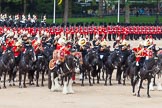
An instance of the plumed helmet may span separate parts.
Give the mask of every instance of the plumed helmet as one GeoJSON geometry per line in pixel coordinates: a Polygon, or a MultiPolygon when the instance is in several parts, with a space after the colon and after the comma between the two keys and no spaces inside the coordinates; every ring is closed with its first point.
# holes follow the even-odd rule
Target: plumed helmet
{"type": "Polygon", "coordinates": [[[58,43],[62,45],[66,43],[66,38],[62,37],[60,39],[59,37],[58,43]]]}
{"type": "Polygon", "coordinates": [[[127,46],[128,44],[126,40],[123,40],[122,45],[127,46]]]}
{"type": "Polygon", "coordinates": [[[15,46],[21,46],[22,44],[22,40],[20,39],[16,42],[15,46]]]}
{"type": "Polygon", "coordinates": [[[101,42],[100,45],[103,46],[107,46],[107,41],[105,40],[101,42]]]}
{"type": "Polygon", "coordinates": [[[79,43],[77,44],[81,46],[86,45],[87,40],[85,39],[87,38],[80,38],[78,42],[79,43]]]}

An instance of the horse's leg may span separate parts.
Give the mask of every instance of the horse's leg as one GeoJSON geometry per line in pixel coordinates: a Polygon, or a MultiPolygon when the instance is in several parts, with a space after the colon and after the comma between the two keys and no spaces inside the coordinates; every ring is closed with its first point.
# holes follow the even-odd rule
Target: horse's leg
{"type": "Polygon", "coordinates": [[[39,79],[39,70],[37,70],[36,73],[36,87],[39,87],[38,81],[39,79]]]}
{"type": "Polygon", "coordinates": [[[149,89],[151,80],[152,79],[148,78],[147,91],[147,95],[149,99],[151,97],[149,93],[149,89]]]}
{"type": "Polygon", "coordinates": [[[91,80],[90,71],[88,72],[89,80],[89,85],[92,86],[91,80]]]}
{"type": "Polygon", "coordinates": [[[140,85],[138,91],[137,97],[140,97],[140,90],[142,86],[143,79],[140,80],[140,85]]]}
{"type": "Polygon", "coordinates": [[[48,88],[51,89],[52,83],[51,75],[51,71],[48,71],[48,88]]]}
{"type": "Polygon", "coordinates": [[[17,71],[17,67],[15,65],[15,70],[13,70],[13,77],[12,78],[13,82],[13,86],[15,86],[16,75],[17,71]]]}
{"type": "Polygon", "coordinates": [[[151,81],[149,86],[149,90],[154,91],[153,82],[154,82],[154,78],[151,78],[151,81]]]}
{"type": "Polygon", "coordinates": [[[12,80],[12,74],[13,73],[9,72],[9,86],[12,86],[11,82],[12,80]]]}
{"type": "Polygon", "coordinates": [[[55,78],[54,79],[54,84],[55,82],[54,91],[61,91],[62,88],[61,87],[58,81],[58,77],[57,77],[55,78]]]}
{"type": "Polygon", "coordinates": [[[51,91],[54,91],[55,89],[54,78],[54,74],[55,73],[51,72],[51,83],[52,81],[51,87],[51,91]]]}
{"type": "Polygon", "coordinates": [[[110,74],[109,79],[109,83],[110,87],[112,84],[111,80],[112,78],[112,74],[110,74]]]}
{"type": "Polygon", "coordinates": [[[64,78],[65,77],[62,77],[60,78],[62,87],[64,84],[64,80],[63,82],[64,78]]]}
{"type": "Polygon", "coordinates": [[[108,69],[106,69],[106,73],[105,84],[104,84],[106,87],[107,83],[108,73],[108,69]]]}
{"type": "Polygon", "coordinates": [[[100,76],[100,70],[97,76],[97,84],[99,84],[100,76]]]}
{"type": "Polygon", "coordinates": [[[1,75],[0,77],[0,90],[1,88],[1,75]]]}
{"type": "Polygon", "coordinates": [[[43,84],[44,80],[44,76],[45,70],[43,70],[42,73],[42,79],[41,86],[44,86],[44,82],[43,84]]]}
{"type": "Polygon", "coordinates": [[[112,82],[111,82],[113,70],[111,70],[109,77],[109,85],[112,85],[112,82]]]}
{"type": "Polygon", "coordinates": [[[95,77],[93,77],[93,84],[95,84],[95,77]]]}
{"type": "Polygon", "coordinates": [[[6,88],[6,84],[5,86],[6,80],[6,73],[5,71],[4,76],[3,88],[6,88]]]}
{"type": "Polygon", "coordinates": [[[84,78],[85,72],[84,71],[86,70],[82,70],[81,77],[82,82],[81,86],[84,86],[84,78]]]}
{"type": "Polygon", "coordinates": [[[153,83],[153,86],[156,86],[156,81],[155,83],[156,79],[156,75],[155,75],[153,83]]]}
{"type": "Polygon", "coordinates": [[[65,76],[65,80],[63,90],[63,94],[68,94],[68,91],[67,86],[68,84],[67,80],[67,76],[65,76]]]}
{"type": "Polygon", "coordinates": [[[25,81],[26,83],[26,72],[24,72],[24,78],[23,85],[25,89],[27,87],[25,81]]]}
{"type": "Polygon", "coordinates": [[[160,77],[158,77],[157,88],[160,92],[162,90],[161,81],[160,77]]]}
{"type": "Polygon", "coordinates": [[[31,84],[32,80],[32,76],[31,72],[28,73],[29,85],[33,85],[31,84]]]}
{"type": "Polygon", "coordinates": [[[19,88],[22,88],[21,82],[22,80],[22,75],[20,71],[19,72],[19,88]]]}
{"type": "Polygon", "coordinates": [[[132,93],[135,97],[136,93],[135,92],[135,87],[138,80],[137,76],[135,79],[135,75],[133,78],[133,75],[131,80],[132,86],[132,93]]]}
{"type": "MultiPolygon", "coordinates": [[[[117,80],[118,80],[118,84],[121,84],[121,74],[122,74],[122,70],[121,69],[118,69],[118,72],[117,72],[118,73],[117,80]]],[[[120,68],[120,67],[119,67],[120,68]]]]}
{"type": "Polygon", "coordinates": [[[105,75],[104,77],[105,73],[104,75],[105,71],[103,67],[101,73],[102,71],[102,79],[105,80],[105,75]]]}
{"type": "Polygon", "coordinates": [[[68,78],[69,83],[68,84],[68,93],[69,93],[73,94],[74,92],[73,88],[72,87],[72,82],[71,75],[69,75],[68,78]]]}

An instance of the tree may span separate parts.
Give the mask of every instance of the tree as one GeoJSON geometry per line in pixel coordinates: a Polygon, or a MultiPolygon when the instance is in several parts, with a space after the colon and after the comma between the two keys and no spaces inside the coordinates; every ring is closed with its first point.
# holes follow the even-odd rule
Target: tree
{"type": "Polygon", "coordinates": [[[1,6],[2,0],[0,0],[0,14],[1,12],[1,6]]]}
{"type": "Polygon", "coordinates": [[[74,1],[70,0],[69,0],[69,4],[68,2],[69,6],[68,17],[72,17],[72,2],[74,1]]]}
{"type": "Polygon", "coordinates": [[[24,3],[23,7],[24,6],[23,10],[24,8],[24,15],[26,15],[27,5],[27,1],[25,0],[24,1],[23,5],[24,3]]]}
{"type": "Polygon", "coordinates": [[[125,8],[124,6],[125,10],[125,18],[124,16],[125,23],[130,23],[130,6],[129,8],[130,3],[129,0],[124,0],[124,2],[125,8]]]}
{"type": "Polygon", "coordinates": [[[99,0],[99,12],[98,15],[99,13],[99,18],[103,18],[103,0],[99,0]]]}
{"type": "Polygon", "coordinates": [[[68,20],[68,12],[69,8],[68,4],[69,6],[68,0],[64,0],[64,12],[63,23],[66,24],[67,24],[68,20]]]}

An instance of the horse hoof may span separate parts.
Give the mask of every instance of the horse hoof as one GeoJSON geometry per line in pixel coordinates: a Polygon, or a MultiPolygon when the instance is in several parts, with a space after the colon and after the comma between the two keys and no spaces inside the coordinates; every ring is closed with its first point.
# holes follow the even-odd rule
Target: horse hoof
{"type": "Polygon", "coordinates": [[[27,88],[27,86],[24,86],[24,88],[27,88]]]}
{"type": "Polygon", "coordinates": [[[112,84],[109,85],[112,86],[112,84]]]}
{"type": "Polygon", "coordinates": [[[44,87],[44,84],[40,85],[43,87],[44,87]]]}
{"type": "Polygon", "coordinates": [[[148,98],[151,98],[150,94],[149,96],[148,94],[148,98]]]}
{"type": "Polygon", "coordinates": [[[36,85],[36,87],[39,87],[39,85],[36,85]]]}
{"type": "Polygon", "coordinates": [[[84,86],[84,84],[81,84],[81,86],[84,86]]]}
{"type": "Polygon", "coordinates": [[[138,97],[140,97],[139,93],[137,96],[138,97]]]}
{"type": "Polygon", "coordinates": [[[3,89],[6,89],[6,86],[4,86],[3,89]]]}
{"type": "Polygon", "coordinates": [[[132,93],[133,96],[136,96],[136,93],[132,93]]]}
{"type": "Polygon", "coordinates": [[[104,84],[104,86],[107,86],[107,84],[104,84]]]}
{"type": "Polygon", "coordinates": [[[13,86],[16,86],[14,83],[13,86]]]}
{"type": "Polygon", "coordinates": [[[118,84],[123,84],[120,82],[118,82],[118,84]]]}
{"type": "Polygon", "coordinates": [[[91,83],[90,86],[93,86],[91,83]]]}
{"type": "Polygon", "coordinates": [[[19,86],[19,88],[22,88],[22,86],[19,86]]]}
{"type": "Polygon", "coordinates": [[[13,84],[9,84],[10,88],[12,85],[13,84]]]}
{"type": "Polygon", "coordinates": [[[141,88],[142,89],[144,89],[143,85],[141,88]]]}

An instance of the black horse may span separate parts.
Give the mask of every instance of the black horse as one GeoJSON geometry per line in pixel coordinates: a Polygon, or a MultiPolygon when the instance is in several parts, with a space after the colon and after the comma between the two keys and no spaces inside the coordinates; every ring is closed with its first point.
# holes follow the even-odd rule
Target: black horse
{"type": "Polygon", "coordinates": [[[129,76],[130,72],[130,69],[133,63],[134,61],[135,63],[136,56],[135,58],[135,53],[131,53],[128,57],[126,61],[126,62],[123,75],[123,85],[125,85],[125,81],[127,76],[129,76]]]}
{"type": "Polygon", "coordinates": [[[72,88],[72,80],[71,82],[72,75],[74,72],[78,73],[80,72],[79,67],[79,60],[77,60],[73,55],[70,55],[66,56],[64,61],[65,62],[61,63],[59,71],[57,70],[59,69],[55,68],[54,69],[50,71],[48,79],[48,85],[50,90],[51,88],[51,91],[57,91],[61,89],[60,86],[59,81],[58,83],[59,76],[61,80],[62,79],[65,79],[64,82],[63,94],[74,93],[73,89],[72,88]]]}
{"type": "Polygon", "coordinates": [[[99,57],[97,51],[94,50],[90,50],[88,53],[88,55],[87,53],[83,59],[82,72],[82,87],[84,84],[84,78],[86,74],[87,73],[88,73],[89,81],[89,85],[92,86],[91,79],[91,75],[93,78],[93,83],[96,83],[94,81],[94,77],[98,76],[97,77],[97,83],[99,83],[99,73],[102,67],[102,64],[100,60],[99,61],[99,57]]]}
{"type": "Polygon", "coordinates": [[[121,63],[121,59],[119,57],[119,52],[120,51],[116,50],[112,52],[111,52],[109,56],[108,57],[107,61],[105,62],[106,72],[105,85],[107,85],[107,80],[109,74],[109,84],[112,85],[111,81],[113,70],[121,63]]]}
{"type": "Polygon", "coordinates": [[[41,73],[42,75],[41,86],[44,86],[44,82],[43,84],[44,79],[44,75],[48,67],[46,66],[48,66],[48,62],[45,56],[43,51],[39,50],[39,53],[38,53],[35,65],[36,69],[36,86],[39,86],[38,82],[39,78],[39,74],[41,73]]]}
{"type": "MultiPolygon", "coordinates": [[[[128,56],[130,55],[130,51],[126,49],[127,50],[119,50],[119,58],[121,61],[122,62],[118,63],[117,69],[117,73],[116,78],[118,82],[118,84],[121,84],[121,76],[123,72],[123,76],[124,75],[128,66],[127,61],[128,56]]],[[[125,82],[122,84],[125,85],[125,82]]],[[[123,77],[124,79],[124,76],[123,77]]]]}
{"type": "MultiPolygon", "coordinates": [[[[2,56],[0,58],[0,81],[2,76],[4,73],[3,87],[6,88],[5,81],[6,83],[6,76],[8,72],[9,75],[9,81],[10,83],[12,78],[13,80],[13,82],[14,82],[13,73],[14,63],[15,61],[13,51],[11,49],[7,49],[3,55],[2,53],[2,56]]],[[[16,84],[13,83],[13,84],[14,85],[16,84]]]]}
{"type": "Polygon", "coordinates": [[[35,62],[36,58],[33,48],[31,47],[33,46],[26,48],[24,52],[22,53],[21,58],[19,64],[19,87],[22,88],[21,82],[22,80],[22,74],[24,74],[24,80],[23,85],[25,89],[26,87],[26,83],[25,85],[26,78],[26,74],[30,72],[31,69],[32,71],[33,67],[33,65],[32,67],[34,60],[35,62]]]}
{"type": "MultiPolygon", "coordinates": [[[[133,93],[135,96],[135,86],[138,80],[140,81],[140,83],[137,96],[140,97],[140,90],[142,86],[143,80],[147,80],[148,81],[147,88],[147,96],[150,97],[149,90],[151,79],[154,78],[154,77],[160,70],[158,62],[158,60],[153,57],[148,60],[145,60],[143,65],[144,66],[140,68],[139,72],[137,71],[135,72],[138,72],[134,74],[134,77],[131,77],[134,79],[131,79],[131,81],[133,89],[133,93]]],[[[135,66],[135,63],[134,64],[135,66]]]]}

